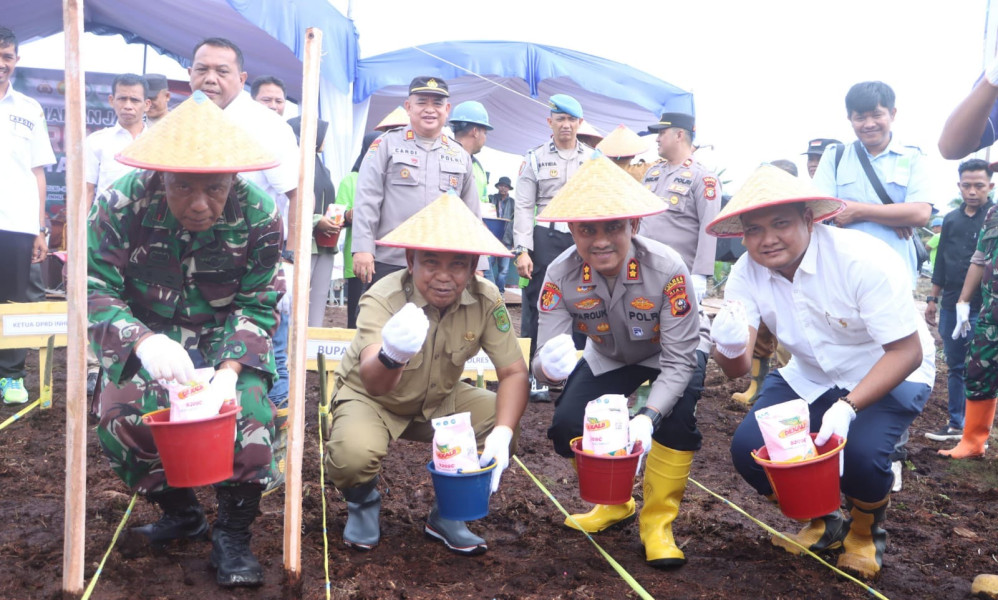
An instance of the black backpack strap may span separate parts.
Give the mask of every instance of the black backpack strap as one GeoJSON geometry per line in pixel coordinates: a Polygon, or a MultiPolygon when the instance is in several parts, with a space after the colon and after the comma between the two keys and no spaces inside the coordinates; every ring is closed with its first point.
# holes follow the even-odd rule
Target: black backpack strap
{"type": "Polygon", "coordinates": [[[854,143],[854,149],[858,159],[863,168],[865,173],[874,189],[881,201],[885,205],[894,203],[885,190],[879,178],[874,171],[871,163],[860,141],[856,140],[854,143]]]}

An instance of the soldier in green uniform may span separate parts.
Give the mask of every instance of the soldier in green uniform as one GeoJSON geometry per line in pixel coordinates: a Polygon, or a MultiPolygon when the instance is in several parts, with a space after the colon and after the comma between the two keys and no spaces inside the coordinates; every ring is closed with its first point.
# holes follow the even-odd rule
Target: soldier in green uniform
{"type": "MultiPolygon", "coordinates": [[[[407,268],[380,279],[361,299],[356,336],[336,372],[330,421],[327,425],[326,464],[334,483],[347,500],[348,516],[342,537],[346,545],[363,551],[374,547],[380,540],[378,476],[391,441],[401,438],[430,443],[434,434],[430,419],[470,411],[483,466],[496,459],[491,491],[497,491],[502,471],[508,466],[514,432],[527,404],[527,369],[499,290],[473,272],[481,255],[510,256],[508,250],[490,233],[482,222],[455,194],[444,194],[377,242],[383,246],[404,248],[407,268]],[[460,382],[466,361],[477,355],[483,349],[494,365],[500,382],[496,393],[460,382]]],[[[450,550],[468,556],[487,551],[485,540],[469,531],[464,522],[444,519],[434,506],[425,525],[425,534],[443,542],[450,550]]]]}
{"type": "Polygon", "coordinates": [[[217,486],[218,515],[213,527],[211,560],[221,586],[262,585],[264,573],[250,549],[250,526],[257,514],[262,490],[272,477],[273,409],[266,395],[276,375],[271,336],[277,325],[275,307],[286,286],[277,273],[283,223],[272,198],[239,177],[235,173],[274,167],[278,162],[199,91],[116,157],[121,162],[142,169],[124,177],[97,198],[88,218],[88,309],[90,342],[104,370],[98,440],[113,469],[129,487],[156,502],[164,510],[160,521],[134,529],[156,547],[174,539],[206,537],[209,527],[192,488],[169,488],[150,429],[142,423],[142,415],[169,405],[168,393],[159,381],[192,382],[195,367],[215,367],[211,387],[223,398],[235,398],[243,408],[237,420],[233,476],[217,486]]]}

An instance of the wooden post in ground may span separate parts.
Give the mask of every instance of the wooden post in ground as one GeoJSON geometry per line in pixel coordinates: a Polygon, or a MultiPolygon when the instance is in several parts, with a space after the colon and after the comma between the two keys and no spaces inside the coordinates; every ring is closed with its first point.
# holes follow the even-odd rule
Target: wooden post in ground
{"type": "Polygon", "coordinates": [[[309,289],[312,219],[314,200],[315,143],[317,128],[319,72],[322,31],[309,27],[306,31],[301,112],[299,177],[297,199],[297,210],[293,211],[297,235],[292,237],[296,263],[293,280],[289,290],[292,294],[292,315],[288,346],[289,402],[284,537],[284,565],[288,580],[292,583],[299,581],[301,565],[301,508],[302,488],[301,471],[304,442],[304,429],[307,311],[309,289]]]}
{"type": "Polygon", "coordinates": [[[85,344],[87,337],[87,311],[86,213],[83,146],[85,133],[84,74],[80,64],[80,42],[83,36],[84,0],[63,0],[65,43],[65,147],[67,160],[66,183],[68,270],[67,274],[68,338],[66,381],[66,441],[63,580],[63,591],[79,595],[83,591],[86,489],[86,437],[87,433],[85,344]]]}

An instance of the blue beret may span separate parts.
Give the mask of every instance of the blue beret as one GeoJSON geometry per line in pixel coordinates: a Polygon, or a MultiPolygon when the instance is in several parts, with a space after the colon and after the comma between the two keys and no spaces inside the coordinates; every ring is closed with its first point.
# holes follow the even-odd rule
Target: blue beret
{"type": "Polygon", "coordinates": [[[932,227],[939,226],[943,225],[943,217],[939,216],[932,218],[931,225],[932,227]]]}
{"type": "Polygon", "coordinates": [[[564,94],[554,94],[549,99],[549,106],[552,113],[564,113],[576,118],[583,118],[583,110],[581,104],[574,98],[564,94]]]}

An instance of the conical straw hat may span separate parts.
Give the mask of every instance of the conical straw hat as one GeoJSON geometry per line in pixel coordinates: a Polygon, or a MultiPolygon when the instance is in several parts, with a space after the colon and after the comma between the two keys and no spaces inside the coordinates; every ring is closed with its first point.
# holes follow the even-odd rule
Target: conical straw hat
{"type": "Polygon", "coordinates": [[[508,257],[512,257],[512,253],[491,233],[479,217],[472,212],[456,194],[446,193],[395,228],[376,243],[385,246],[424,250],[508,257]]]}
{"type": "Polygon", "coordinates": [[[170,112],[145,133],[137,138],[115,157],[121,163],[142,169],[158,171],[200,173],[235,173],[268,169],[280,164],[278,159],[257,142],[249,133],[233,121],[202,92],[196,91],[192,96],[170,112]]]}
{"type": "Polygon", "coordinates": [[[813,213],[815,223],[830,218],[844,209],[845,204],[842,200],[824,196],[809,182],[793,176],[781,169],[765,163],[754,172],[720,213],[706,228],[706,232],[716,237],[738,237],[744,234],[740,216],[751,211],[772,206],[801,202],[806,202],[813,213]]]}
{"type": "Polygon", "coordinates": [[[583,120],[580,124],[576,136],[586,144],[594,147],[605,137],[598,131],[587,121],[583,120]]]}
{"type": "Polygon", "coordinates": [[[607,156],[612,158],[627,157],[632,157],[650,150],[650,145],[648,141],[641,137],[624,125],[619,125],[595,147],[607,156]]]}
{"type": "Polygon", "coordinates": [[[397,127],[408,125],[411,122],[409,116],[403,106],[398,106],[381,120],[378,125],[373,129],[384,132],[397,127]]]}
{"type": "Polygon", "coordinates": [[[637,218],[663,212],[668,207],[661,199],[638,182],[629,174],[597,151],[593,158],[585,162],[557,193],[537,217],[536,221],[597,221],[617,219],[637,218]]]}

